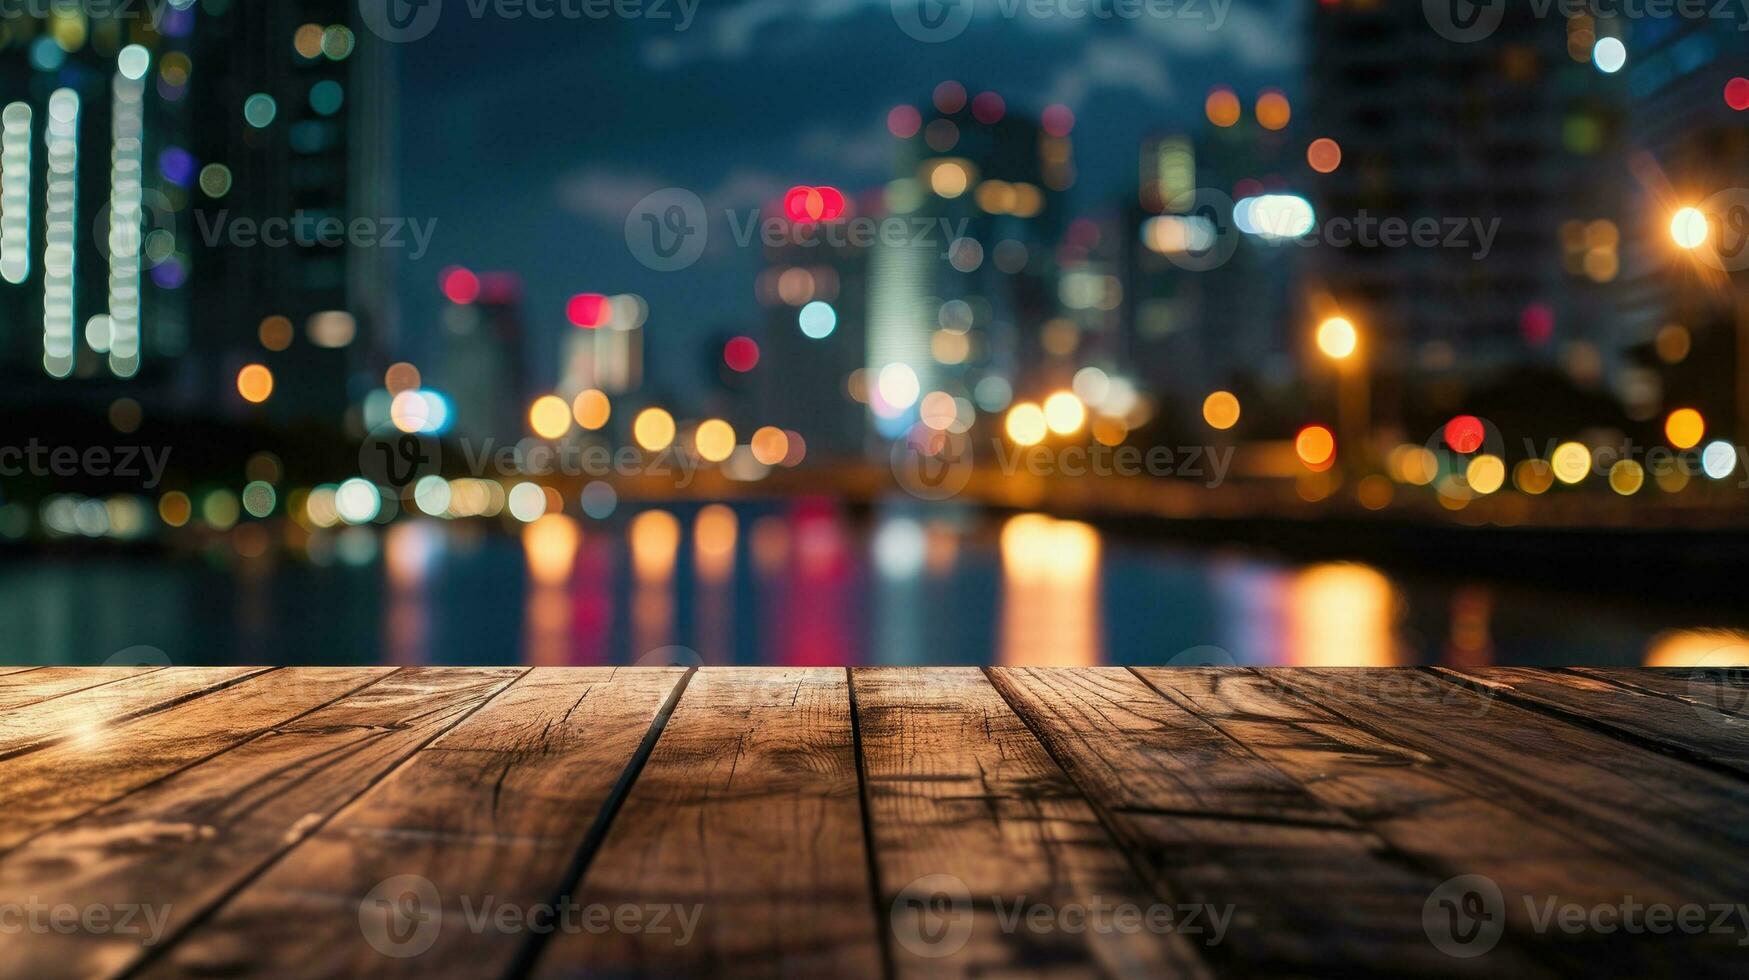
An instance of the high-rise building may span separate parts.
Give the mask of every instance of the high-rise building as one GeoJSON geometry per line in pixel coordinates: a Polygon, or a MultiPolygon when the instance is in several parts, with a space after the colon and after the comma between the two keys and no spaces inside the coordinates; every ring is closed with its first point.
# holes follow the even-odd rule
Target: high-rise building
{"type": "Polygon", "coordinates": [[[1680,406],[1699,408],[1715,431],[1743,439],[1749,432],[1749,287],[1743,283],[1749,252],[1744,247],[1749,224],[1749,87],[1749,33],[1745,23],[1727,18],[1671,17],[1635,20],[1627,37],[1628,134],[1633,146],[1631,200],[1637,201],[1622,229],[1624,343],[1636,345],[1644,356],[1639,370],[1629,373],[1627,406],[1636,417],[1649,418],[1680,406]],[[1672,219],[1685,206],[1706,211],[1714,239],[1692,252],[1679,248],[1672,237],[1672,219]]]}
{"type": "Polygon", "coordinates": [[[1487,22],[1435,25],[1422,4],[1339,0],[1317,5],[1311,18],[1310,63],[1301,134],[1307,142],[1306,173],[1319,220],[1439,220],[1439,244],[1365,243],[1311,250],[1310,289],[1359,325],[1385,414],[1409,391],[1456,391],[1451,385],[1397,385],[1393,379],[1476,381],[1530,360],[1565,365],[1578,381],[1601,382],[1619,266],[1619,200],[1623,181],[1621,79],[1592,64],[1594,46],[1606,33],[1588,17],[1541,16],[1531,6],[1505,5],[1476,12],[1501,17],[1490,33],[1487,22]],[[1476,224],[1496,229],[1485,248],[1476,224]],[[1466,225],[1461,241],[1448,238],[1454,222],[1466,225]]]}
{"type": "Polygon", "coordinates": [[[352,376],[380,364],[376,351],[394,332],[392,249],[360,247],[350,234],[315,236],[318,223],[393,216],[388,45],[362,44],[352,27],[359,9],[343,0],[286,4],[249,0],[228,4],[117,4],[100,17],[73,3],[41,15],[10,11],[0,29],[0,78],[6,80],[0,158],[0,363],[7,399],[101,405],[122,395],[175,412],[263,413],[277,421],[312,421],[338,426],[353,399],[352,376]],[[238,396],[237,372],[251,362],[265,364],[277,379],[270,400],[252,408],[238,396]]]}
{"type": "MultiPolygon", "coordinates": [[[[863,451],[868,428],[862,407],[853,400],[852,388],[866,357],[870,249],[850,242],[840,231],[814,223],[788,224],[788,233],[780,244],[767,243],[758,293],[768,312],[760,346],[755,402],[757,423],[801,433],[810,455],[815,460],[854,457],[863,451]]],[[[870,218],[852,202],[846,220],[870,218]]],[[[870,204],[880,197],[878,193],[863,196],[870,204]]]]}
{"type": "MultiPolygon", "coordinates": [[[[429,386],[448,398],[452,407],[451,427],[458,435],[472,439],[514,439],[525,432],[523,395],[527,390],[523,358],[525,327],[523,321],[521,283],[512,273],[486,273],[475,278],[471,272],[452,268],[444,276],[449,303],[443,310],[429,386]],[[457,277],[467,278],[471,284],[465,291],[449,284],[457,277]]],[[[567,375],[568,397],[594,385],[597,376],[591,372],[586,378],[567,375]]]]}
{"type": "Polygon", "coordinates": [[[895,138],[896,178],[885,188],[885,213],[911,231],[898,243],[882,240],[869,257],[866,376],[875,430],[888,439],[903,434],[917,422],[922,398],[938,392],[991,412],[1005,407],[1011,394],[1044,387],[1054,365],[1042,342],[1045,324],[1060,310],[1057,246],[1065,224],[1059,192],[1073,183],[1072,116],[1060,105],[1046,110],[1042,123],[1011,112],[997,93],[987,91],[972,97],[956,82],[939,85],[927,113],[902,105],[888,119],[895,138]],[[906,405],[887,404],[883,386],[912,397],[906,405]]]}

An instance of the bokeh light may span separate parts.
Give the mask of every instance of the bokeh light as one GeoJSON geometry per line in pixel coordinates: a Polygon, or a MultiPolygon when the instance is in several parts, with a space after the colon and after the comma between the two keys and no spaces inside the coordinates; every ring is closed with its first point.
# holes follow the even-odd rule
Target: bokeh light
{"type": "Polygon", "coordinates": [[[547,395],[537,399],[530,408],[528,418],[530,429],[537,435],[546,439],[559,439],[569,431],[573,420],[570,406],[561,398],[555,395],[547,395]]]}
{"type": "Polygon", "coordinates": [[[1664,428],[1667,439],[1674,448],[1686,450],[1698,445],[1705,436],[1706,424],[1702,414],[1693,408],[1680,408],[1667,415],[1664,428]]]}
{"type": "Polygon", "coordinates": [[[676,424],[671,414],[664,409],[654,407],[643,410],[634,420],[633,427],[634,438],[640,447],[649,452],[660,452],[672,445],[676,434],[676,424]]]}
{"type": "Polygon", "coordinates": [[[1239,421],[1241,414],[1241,405],[1239,400],[1233,393],[1225,391],[1216,391],[1207,396],[1203,404],[1203,418],[1210,427],[1219,430],[1227,430],[1233,428],[1239,421]]]}
{"type": "Polygon", "coordinates": [[[1016,444],[1022,446],[1033,446],[1042,442],[1049,430],[1045,413],[1039,405],[1031,402],[1021,402],[1014,405],[1009,409],[1006,419],[1005,427],[1008,437],[1016,444]]]}

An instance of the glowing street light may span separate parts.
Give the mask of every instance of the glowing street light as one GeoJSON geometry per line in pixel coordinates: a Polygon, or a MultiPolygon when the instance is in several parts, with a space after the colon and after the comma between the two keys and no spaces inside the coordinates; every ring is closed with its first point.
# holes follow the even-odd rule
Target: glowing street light
{"type": "Polygon", "coordinates": [[[1709,230],[1706,215],[1697,208],[1691,206],[1681,208],[1673,215],[1670,226],[1671,235],[1676,245],[1684,250],[1694,250],[1706,242],[1709,230]]]}
{"type": "Polygon", "coordinates": [[[1326,319],[1319,325],[1316,336],[1316,341],[1319,348],[1326,356],[1334,360],[1345,360],[1355,353],[1358,343],[1358,335],[1354,324],[1344,317],[1333,316],[1326,319]]]}

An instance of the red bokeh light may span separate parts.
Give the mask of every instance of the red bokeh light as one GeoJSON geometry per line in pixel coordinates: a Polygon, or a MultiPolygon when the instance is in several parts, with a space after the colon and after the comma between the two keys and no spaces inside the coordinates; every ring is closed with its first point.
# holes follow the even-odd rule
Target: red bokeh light
{"type": "Polygon", "coordinates": [[[818,187],[799,185],[790,189],[785,195],[783,205],[785,216],[793,222],[833,221],[845,216],[846,200],[841,191],[830,186],[818,187]]]}
{"type": "Polygon", "coordinates": [[[440,288],[445,297],[451,302],[460,305],[469,305],[479,298],[481,288],[480,279],[472,272],[462,267],[449,267],[440,275],[440,288]]]}
{"type": "Polygon", "coordinates": [[[567,305],[567,317],[574,326],[584,329],[596,329],[606,324],[612,311],[606,296],[595,293],[585,293],[573,296],[567,305]]]}
{"type": "Polygon", "coordinates": [[[1067,106],[1060,104],[1054,104],[1044,109],[1041,118],[1041,125],[1048,134],[1055,137],[1065,137],[1073,130],[1075,119],[1073,112],[1067,106]]]}
{"type": "Polygon", "coordinates": [[[1450,420],[1444,428],[1444,441],[1456,452],[1467,455],[1481,448],[1485,434],[1484,425],[1480,419],[1472,415],[1460,415],[1450,420]]]}
{"type": "Polygon", "coordinates": [[[760,359],[760,348],[753,339],[743,336],[738,336],[729,340],[724,347],[724,362],[731,370],[741,373],[749,372],[756,367],[760,359]]]}
{"type": "Polygon", "coordinates": [[[972,112],[975,119],[981,123],[991,125],[1001,120],[1005,113],[1005,103],[1001,96],[994,92],[987,91],[976,96],[972,103],[972,112]]]}
{"type": "Polygon", "coordinates": [[[1540,346],[1552,339],[1555,327],[1554,313],[1547,304],[1536,303],[1526,307],[1521,311],[1519,322],[1521,332],[1526,341],[1533,345],[1540,346]]]}
{"type": "Polygon", "coordinates": [[[1749,110],[1749,78],[1741,77],[1734,77],[1727,82],[1724,88],[1724,97],[1727,104],[1731,109],[1738,111],[1749,110]]]}
{"type": "Polygon", "coordinates": [[[887,125],[890,133],[897,138],[907,139],[916,135],[922,126],[921,113],[911,105],[899,105],[890,111],[887,118],[887,125]]]}

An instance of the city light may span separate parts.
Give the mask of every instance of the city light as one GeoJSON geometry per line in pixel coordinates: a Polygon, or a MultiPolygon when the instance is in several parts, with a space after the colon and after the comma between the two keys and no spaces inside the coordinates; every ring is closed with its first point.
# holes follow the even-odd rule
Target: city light
{"type": "Polygon", "coordinates": [[[1231,88],[1220,86],[1211,90],[1205,100],[1205,115],[1209,122],[1218,127],[1227,128],[1236,124],[1241,117],[1242,109],[1239,98],[1231,88]]]}
{"type": "Polygon", "coordinates": [[[694,445],[699,456],[709,462],[720,463],[726,460],[733,454],[736,444],[736,434],[731,424],[719,419],[709,419],[699,425],[694,434],[694,445]]]}
{"type": "Polygon", "coordinates": [[[838,323],[837,313],[829,303],[816,300],[806,304],[798,313],[798,322],[801,332],[810,339],[822,340],[830,336],[836,330],[838,323]]]}
{"type": "Polygon", "coordinates": [[[759,363],[761,353],[758,343],[748,337],[738,335],[725,343],[723,355],[725,366],[736,373],[746,373],[752,371],[759,363]]]}
{"type": "Polygon", "coordinates": [[[1702,469],[1709,478],[1716,480],[1722,480],[1730,476],[1736,467],[1738,461],[1736,448],[1726,441],[1718,440],[1707,445],[1702,454],[1702,469]]]}
{"type": "Polygon", "coordinates": [[[1333,173],[1340,166],[1342,159],[1342,149],[1334,139],[1323,137],[1314,140],[1308,145],[1307,154],[1308,165],[1315,171],[1321,174],[1333,173]]]}
{"type": "Polygon", "coordinates": [[[1597,40],[1592,51],[1592,60],[1597,69],[1606,74],[1614,74],[1624,66],[1627,58],[1627,51],[1622,41],[1612,37],[1605,37],[1597,40]]]}
{"type": "Polygon", "coordinates": [[[539,398],[532,404],[528,414],[529,427],[535,434],[545,439],[553,440],[563,437],[569,430],[573,421],[571,407],[561,398],[555,395],[547,395],[539,398]]]}
{"type": "Polygon", "coordinates": [[[1316,341],[1319,348],[1328,358],[1343,361],[1355,353],[1358,343],[1358,335],[1353,323],[1344,317],[1332,316],[1321,322],[1317,330],[1316,341]]]}
{"type": "Polygon", "coordinates": [[[1044,403],[1043,409],[1047,425],[1051,432],[1060,435],[1069,435],[1078,431],[1085,425],[1086,417],[1085,405],[1071,392],[1063,391],[1051,394],[1044,403]]]}
{"type": "Polygon", "coordinates": [[[789,453],[789,441],[783,430],[769,426],[756,430],[750,441],[751,451],[756,461],[767,466],[775,466],[781,464],[789,453]]]}
{"type": "Polygon", "coordinates": [[[1203,404],[1203,418],[1210,427],[1219,430],[1227,430],[1233,428],[1239,421],[1241,414],[1241,403],[1233,393],[1225,391],[1216,391],[1207,396],[1203,404]]]}
{"type": "Polygon", "coordinates": [[[1670,233],[1677,246],[1686,250],[1694,250],[1705,243],[1709,234],[1708,218],[1696,207],[1684,207],[1675,212],[1670,222],[1670,233]]]}
{"type": "Polygon", "coordinates": [[[895,411],[903,411],[915,404],[920,394],[920,385],[916,372],[908,365],[901,362],[896,362],[883,368],[878,376],[877,390],[883,402],[895,411]]]}
{"type": "Polygon", "coordinates": [[[70,377],[74,366],[75,292],[78,216],[78,172],[81,101],[74,89],[62,88],[51,94],[44,138],[48,164],[45,194],[45,233],[43,259],[43,326],[44,366],[47,373],[56,378],[70,377]]]}
{"type": "Polygon", "coordinates": [[[1667,439],[1674,448],[1681,450],[1687,450],[1699,444],[1704,437],[1706,430],[1705,418],[1696,410],[1691,408],[1681,408],[1671,412],[1667,417],[1664,428],[1667,439]]]}
{"type": "Polygon", "coordinates": [[[270,398],[274,390],[275,382],[273,374],[266,366],[259,364],[248,364],[239,371],[236,380],[236,386],[239,393],[244,400],[253,404],[265,403],[270,398]]]}
{"type": "Polygon", "coordinates": [[[1329,468],[1333,464],[1336,450],[1336,441],[1333,432],[1325,426],[1313,424],[1302,428],[1295,439],[1295,451],[1302,463],[1315,472],[1320,472],[1329,468]]]}
{"type": "Polygon", "coordinates": [[[0,116],[0,279],[13,284],[22,284],[28,276],[30,266],[31,152],[32,110],[27,102],[14,102],[6,105],[0,116]]]}
{"type": "Polygon", "coordinates": [[[1476,452],[1483,444],[1486,432],[1484,423],[1475,415],[1460,415],[1449,420],[1443,428],[1442,437],[1448,447],[1459,453],[1465,455],[1476,452]]]}
{"type": "Polygon", "coordinates": [[[1504,463],[1500,457],[1486,454],[1475,457],[1468,463],[1465,473],[1465,480],[1473,491],[1479,494],[1486,495],[1496,492],[1504,485],[1506,474],[1504,463]]]}
{"type": "Polygon", "coordinates": [[[1048,425],[1045,413],[1037,404],[1030,402],[1022,402],[1014,404],[1008,411],[1005,426],[1008,436],[1015,444],[1025,447],[1037,445],[1045,439],[1048,431],[1048,425]]]}
{"type": "Polygon", "coordinates": [[[578,425],[587,431],[597,431],[606,426],[611,417],[612,410],[611,401],[605,393],[594,389],[587,389],[577,395],[572,404],[572,414],[578,425]]]}
{"type": "Polygon", "coordinates": [[[633,436],[638,445],[648,452],[660,452],[672,445],[676,434],[676,424],[671,414],[662,408],[647,408],[634,419],[633,428],[633,436]]]}
{"type": "Polygon", "coordinates": [[[1582,482],[1590,472],[1592,465],[1592,457],[1589,449],[1581,443],[1568,441],[1557,446],[1551,456],[1550,462],[1555,478],[1566,485],[1576,485],[1582,482]]]}

